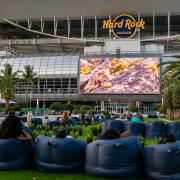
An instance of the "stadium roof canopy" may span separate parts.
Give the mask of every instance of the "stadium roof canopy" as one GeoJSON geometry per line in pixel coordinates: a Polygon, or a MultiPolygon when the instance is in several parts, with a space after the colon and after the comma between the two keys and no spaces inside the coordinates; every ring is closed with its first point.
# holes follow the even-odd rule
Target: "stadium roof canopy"
{"type": "Polygon", "coordinates": [[[0,9],[0,14],[1,20],[4,18],[13,19],[17,19],[38,18],[61,17],[67,18],[67,16],[72,17],[78,17],[82,16],[86,17],[93,16],[106,16],[109,14],[116,15],[120,13],[124,13],[125,12],[133,14],[137,14],[138,12],[143,13],[153,13],[151,12],[160,13],[165,13],[170,12],[174,13],[179,12],[180,2],[179,0],[12,0],[0,0],[1,4],[0,9]]]}

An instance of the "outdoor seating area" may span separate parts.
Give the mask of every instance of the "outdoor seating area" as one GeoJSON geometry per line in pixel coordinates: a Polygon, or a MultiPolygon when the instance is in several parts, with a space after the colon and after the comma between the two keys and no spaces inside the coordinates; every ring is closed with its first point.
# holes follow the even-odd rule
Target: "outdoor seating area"
{"type": "MultiPolygon", "coordinates": [[[[171,179],[175,180],[180,178],[180,145],[179,126],[180,122],[171,122],[166,124],[163,122],[158,121],[150,122],[130,122],[127,120],[107,120],[103,122],[99,122],[102,126],[101,132],[104,133],[111,129],[116,130],[121,134],[124,132],[131,131],[132,135],[126,137],[122,137],[111,139],[97,138],[90,142],[86,142],[77,138],[60,138],[52,136],[41,135],[42,130],[39,130],[39,135],[35,138],[35,142],[26,142],[15,139],[0,139],[0,171],[5,171],[29,169],[33,169],[38,171],[56,173],[76,173],[80,172],[89,176],[109,178],[125,178],[139,179],[143,178],[152,179],[171,179]],[[154,144],[146,146],[140,141],[139,136],[143,136],[145,138],[159,138],[168,133],[170,133],[176,136],[176,142],[161,144],[154,144]]],[[[29,132],[33,133],[33,128],[38,128],[42,126],[38,123],[30,127],[26,127],[29,132]]],[[[63,125],[52,125],[52,129],[57,130],[63,125]]],[[[79,125],[68,125],[66,129],[79,127],[79,125]]],[[[85,128],[88,128],[87,123],[85,128]]]]}
{"type": "Polygon", "coordinates": [[[180,179],[180,174],[179,170],[180,164],[180,142],[176,142],[169,144],[163,144],[153,145],[145,148],[143,154],[143,149],[141,144],[137,137],[133,136],[111,140],[97,140],[87,145],[85,142],[74,139],[64,139],[52,138],[45,136],[40,136],[36,139],[34,156],[32,159],[32,153],[25,144],[16,140],[0,140],[0,171],[34,168],[40,171],[63,173],[68,172],[85,171],[87,175],[112,178],[142,178],[143,176],[152,179],[180,179]],[[8,156],[1,156],[6,154],[8,151],[8,156]],[[31,166],[35,163],[35,167],[31,166]]]}

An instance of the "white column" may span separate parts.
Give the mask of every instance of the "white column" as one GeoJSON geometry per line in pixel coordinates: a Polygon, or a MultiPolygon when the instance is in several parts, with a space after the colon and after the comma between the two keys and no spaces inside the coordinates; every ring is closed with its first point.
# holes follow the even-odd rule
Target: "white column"
{"type": "Polygon", "coordinates": [[[39,99],[37,97],[36,107],[38,111],[39,108],[39,99]]]}
{"type": "Polygon", "coordinates": [[[95,39],[97,39],[97,34],[98,22],[96,15],[95,17],[95,39]]]}
{"type": "Polygon", "coordinates": [[[168,37],[170,37],[170,12],[168,12],[168,37]]]}
{"type": "Polygon", "coordinates": [[[83,40],[84,36],[84,20],[82,16],[81,17],[81,37],[83,40]]]}
{"type": "Polygon", "coordinates": [[[136,105],[139,109],[139,103],[140,105],[139,100],[137,103],[136,101],[136,105]]]}
{"type": "MultiPolygon", "coordinates": [[[[140,39],[140,27],[138,30],[138,39],[140,39]]],[[[140,12],[138,12],[138,21],[140,21],[140,12]]]]}
{"type": "Polygon", "coordinates": [[[104,101],[101,101],[101,111],[105,110],[104,109],[104,101]]]}
{"type": "MultiPolygon", "coordinates": [[[[111,28],[109,28],[109,39],[111,39],[111,28]]],[[[111,15],[109,13],[109,19],[111,22],[111,15]]]]}
{"type": "Polygon", "coordinates": [[[54,35],[58,34],[57,33],[57,23],[58,25],[56,18],[54,16],[54,35]]]}
{"type": "Polygon", "coordinates": [[[155,37],[155,12],[153,12],[153,40],[155,37]]]}
{"type": "Polygon", "coordinates": [[[70,33],[71,25],[71,21],[69,17],[67,17],[67,21],[68,29],[68,39],[70,37],[70,33]]]}
{"type": "Polygon", "coordinates": [[[46,108],[46,103],[47,102],[43,101],[43,108],[46,108]]]}

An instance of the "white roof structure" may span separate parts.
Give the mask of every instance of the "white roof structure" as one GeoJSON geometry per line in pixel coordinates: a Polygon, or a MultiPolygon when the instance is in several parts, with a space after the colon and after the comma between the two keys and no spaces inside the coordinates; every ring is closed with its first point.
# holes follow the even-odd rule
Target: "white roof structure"
{"type": "Polygon", "coordinates": [[[137,14],[139,12],[148,14],[148,13],[152,14],[152,12],[159,13],[163,13],[167,14],[167,12],[177,13],[179,12],[180,2],[179,0],[12,0],[0,0],[0,15],[1,19],[5,18],[12,19],[16,19],[39,18],[62,17],[66,18],[67,17],[78,17],[82,16],[86,17],[93,16],[107,16],[108,14],[117,15],[120,13],[125,13],[125,12],[133,14],[137,14]]]}

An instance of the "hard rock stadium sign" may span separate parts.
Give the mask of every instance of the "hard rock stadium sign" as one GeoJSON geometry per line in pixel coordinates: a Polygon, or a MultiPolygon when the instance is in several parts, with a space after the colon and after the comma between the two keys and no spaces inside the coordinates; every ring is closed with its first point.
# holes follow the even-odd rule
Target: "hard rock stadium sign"
{"type": "Polygon", "coordinates": [[[103,29],[111,29],[115,37],[124,39],[131,38],[134,36],[138,28],[139,29],[144,29],[145,27],[145,21],[142,19],[141,19],[138,21],[135,20],[135,18],[128,14],[122,14],[118,16],[112,21],[110,20],[104,20],[103,23],[103,29]]]}

